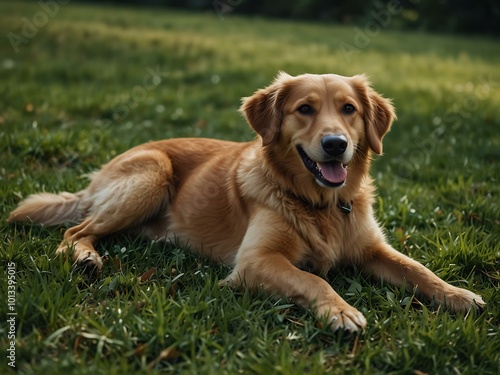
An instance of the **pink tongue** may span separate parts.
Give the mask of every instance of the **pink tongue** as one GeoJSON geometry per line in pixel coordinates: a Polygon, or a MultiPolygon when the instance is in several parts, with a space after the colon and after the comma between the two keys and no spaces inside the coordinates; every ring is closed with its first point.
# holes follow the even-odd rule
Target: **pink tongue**
{"type": "Polygon", "coordinates": [[[346,168],[344,168],[340,162],[331,162],[327,163],[316,163],[321,172],[324,178],[331,183],[336,184],[341,183],[345,181],[347,176],[347,172],[346,168]]]}

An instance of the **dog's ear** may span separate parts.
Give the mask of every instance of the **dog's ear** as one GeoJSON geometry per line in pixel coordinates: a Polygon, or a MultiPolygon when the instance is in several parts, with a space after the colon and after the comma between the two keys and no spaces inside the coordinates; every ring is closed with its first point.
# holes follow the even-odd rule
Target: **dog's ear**
{"type": "Polygon", "coordinates": [[[383,97],[371,88],[367,79],[363,74],[352,77],[352,82],[359,95],[361,101],[363,105],[365,132],[368,145],[372,151],[379,155],[382,154],[382,140],[384,136],[389,130],[393,121],[396,119],[395,110],[390,100],[383,97]]]}
{"type": "Polygon", "coordinates": [[[272,84],[264,89],[260,89],[251,96],[242,99],[242,104],[239,111],[243,114],[250,125],[261,137],[263,146],[268,145],[273,142],[278,138],[283,115],[282,111],[289,89],[291,81],[293,77],[281,71],[272,84]]]}

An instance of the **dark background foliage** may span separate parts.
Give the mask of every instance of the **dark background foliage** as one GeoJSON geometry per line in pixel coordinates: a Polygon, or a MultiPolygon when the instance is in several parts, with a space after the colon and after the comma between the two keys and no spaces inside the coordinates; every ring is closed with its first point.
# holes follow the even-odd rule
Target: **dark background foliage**
{"type": "Polygon", "coordinates": [[[500,2],[493,0],[374,0],[367,1],[359,0],[339,0],[334,2],[325,0],[272,1],[256,0],[117,0],[111,0],[107,3],[114,3],[140,5],[166,6],[194,10],[211,10],[215,9],[222,13],[232,12],[238,14],[277,18],[286,18],[350,24],[361,24],[366,23],[373,19],[374,14],[386,11],[391,7],[398,10],[397,14],[391,14],[394,18],[390,24],[391,28],[453,33],[464,33],[500,35],[500,2]]]}

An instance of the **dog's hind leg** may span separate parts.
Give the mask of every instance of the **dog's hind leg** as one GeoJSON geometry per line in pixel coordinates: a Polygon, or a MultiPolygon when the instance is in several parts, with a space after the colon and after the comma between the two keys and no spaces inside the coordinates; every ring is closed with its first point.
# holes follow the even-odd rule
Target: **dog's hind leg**
{"type": "Polygon", "coordinates": [[[63,253],[72,247],[74,261],[88,268],[100,269],[102,265],[102,260],[94,247],[95,242],[103,236],[120,231],[136,227],[162,213],[171,199],[173,194],[172,167],[170,160],[166,154],[157,150],[134,149],[117,157],[107,164],[94,176],[81,201],[81,209],[85,212],[84,219],[81,223],[67,230],[56,253],[63,253]]]}

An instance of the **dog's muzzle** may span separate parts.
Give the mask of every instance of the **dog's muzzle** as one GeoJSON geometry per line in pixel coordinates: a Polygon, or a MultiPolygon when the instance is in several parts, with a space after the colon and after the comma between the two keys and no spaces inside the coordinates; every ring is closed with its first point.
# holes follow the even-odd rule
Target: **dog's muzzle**
{"type": "Polygon", "coordinates": [[[347,166],[345,165],[339,160],[347,149],[348,142],[344,135],[327,135],[321,140],[322,147],[325,153],[332,157],[331,159],[325,161],[317,162],[311,159],[301,146],[297,146],[297,150],[305,166],[315,177],[320,184],[324,186],[333,188],[342,186],[345,182],[347,177],[347,166]]]}

